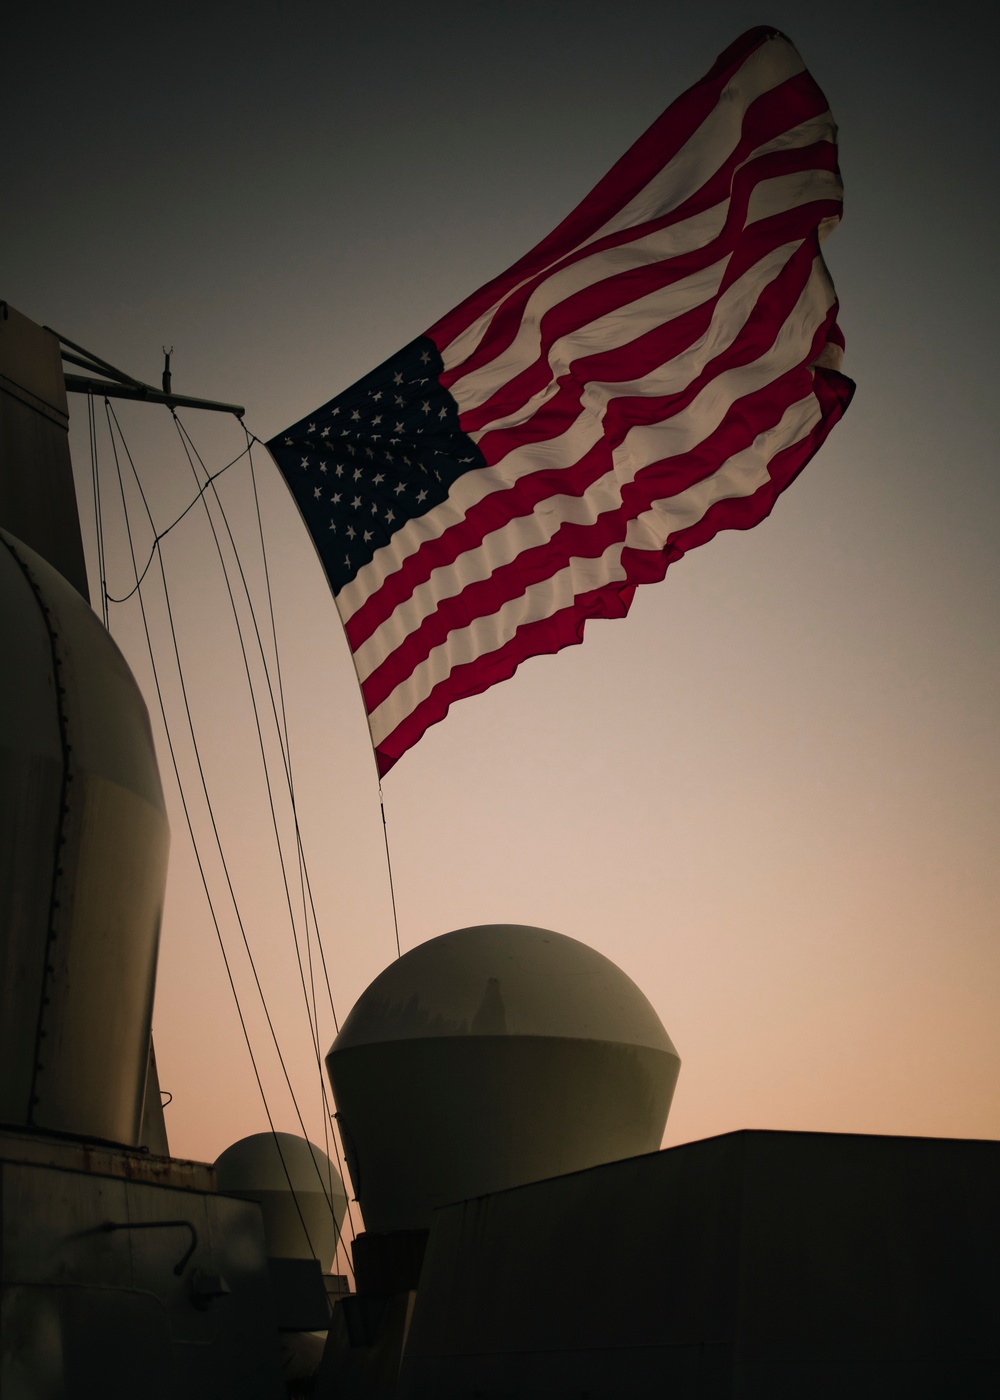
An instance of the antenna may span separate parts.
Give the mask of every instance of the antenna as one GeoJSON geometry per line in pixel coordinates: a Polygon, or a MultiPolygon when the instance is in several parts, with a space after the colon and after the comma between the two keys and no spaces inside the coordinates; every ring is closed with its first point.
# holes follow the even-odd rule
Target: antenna
{"type": "Polygon", "coordinates": [[[42,327],[59,340],[62,361],[105,376],[101,379],[88,378],[70,373],[63,374],[67,391],[79,392],[102,397],[116,397],[142,400],[147,402],[165,404],[170,408],[187,407],[231,413],[241,419],[246,409],[242,406],[172,393],[170,363],[173,346],[163,348],[165,358],[161,389],[148,385],[117,369],[106,361],[48,327],[42,327]]]}

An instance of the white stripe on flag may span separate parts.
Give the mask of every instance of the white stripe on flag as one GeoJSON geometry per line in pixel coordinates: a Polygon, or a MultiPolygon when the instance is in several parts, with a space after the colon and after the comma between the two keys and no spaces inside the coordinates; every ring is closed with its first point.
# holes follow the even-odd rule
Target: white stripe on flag
{"type": "MultiPolygon", "coordinates": [[[[566,519],[578,524],[620,506],[621,490],[648,462],[689,450],[717,427],[736,398],[758,386],[756,375],[748,390],[747,368],[741,367],[713,382],[723,390],[716,394],[711,383],[686,410],[666,422],[677,426],[672,441],[685,445],[671,452],[660,451],[644,459],[633,448],[630,435],[614,455],[615,470],[593,484],[581,498],[560,496],[557,511],[550,496],[537,504],[530,515],[517,516],[486,536],[479,547],[466,552],[453,563],[435,570],[354,653],[359,675],[363,681],[444,598],[457,595],[472,582],[484,579],[528,549],[548,541],[566,519]]],[[[798,245],[787,245],[750,270],[723,295],[708,333],[690,352],[659,367],[653,374],[628,385],[593,384],[586,389],[590,413],[582,413],[576,424],[590,422],[592,430],[583,437],[588,449],[602,436],[601,421],[608,399],[618,392],[646,396],[673,394],[688,386],[708,360],[725,350],[736,336],[757,298],[750,296],[756,278],[770,281],[798,245]]],[[[519,448],[506,460],[516,471],[505,473],[505,485],[547,464],[539,450],[550,446],[544,442],[519,448]]],[[[786,355],[775,370],[773,354],[760,359],[754,369],[764,385],[789,368],[786,355]]],[[[435,513],[442,534],[455,521],[450,509],[446,519],[442,507],[435,513]]],[[[408,526],[396,534],[379,555],[384,555],[413,528],[408,526]]],[[[499,467],[469,477],[492,476],[499,467]]],[[[565,461],[560,438],[559,459],[565,461]]],[[[418,545],[430,536],[421,533],[418,545]]]]}
{"type": "MultiPolygon", "coordinates": [[[[489,577],[496,568],[551,537],[564,521],[591,521],[620,508],[622,487],[650,462],[684,456],[721,424],[735,401],[769,384],[802,361],[801,341],[809,342],[832,304],[832,289],[821,261],[816,259],[811,278],[770,350],[752,366],[740,366],[711,381],[686,409],[652,428],[633,429],[615,454],[615,472],[605,474],[577,502],[561,497],[559,510],[537,510],[529,517],[520,517],[486,540],[481,548],[459,557],[451,566],[435,572],[354,654],[362,683],[446,597],[457,597],[469,584],[489,577]]],[[[804,435],[796,430],[790,438],[782,433],[794,430],[805,409],[797,416],[787,411],[778,426],[760,435],[751,448],[728,459],[713,475],[678,497],[685,515],[696,499],[715,500],[754,493],[761,480],[744,492],[732,485],[735,461],[751,462],[767,448],[766,460],[804,435]],[[716,495],[709,483],[718,477],[720,485],[716,495]]],[[[454,638],[462,636],[469,628],[455,630],[395,689],[411,700],[413,675],[433,676],[417,705],[447,673],[428,669],[435,655],[441,666],[454,638]]],[[[573,572],[574,564],[586,565],[583,578],[592,578],[591,561],[575,561],[557,575],[562,579],[573,572]]],[[[617,573],[582,586],[578,593],[620,577],[617,573]]],[[[670,518],[664,501],[646,514],[670,518]]],[[[493,651],[513,635],[500,629],[493,651]]],[[[496,617],[517,615],[506,602],[496,617]]],[[[391,694],[373,714],[381,714],[393,699],[391,694]]],[[[542,584],[535,584],[526,591],[536,597],[542,584]]],[[[382,736],[391,732],[402,716],[398,715],[382,736]]],[[[655,547],[662,550],[667,540],[663,535],[655,547]]]]}
{"type": "MultiPolygon", "coordinates": [[[[621,560],[622,544],[617,541],[595,559],[575,558],[556,574],[529,587],[518,597],[508,600],[496,613],[478,617],[464,629],[453,632],[370,714],[371,733],[377,746],[457,667],[498,650],[515,635],[518,629],[570,606],[576,597],[604,585],[627,580],[621,560]]],[[[775,428],[759,435],[751,447],[729,459],[713,476],[677,496],[658,503],[633,522],[636,536],[625,543],[659,551],[666,539],[663,526],[672,534],[701,518],[710,506],[721,500],[750,496],[768,480],[767,464],[780,451],[803,439],[819,419],[819,407],[811,396],[791,406],[775,428]]]]}
{"type": "Polygon", "coordinates": [[[606,236],[641,224],[679,207],[698,191],[721,166],[738,144],[746,109],[754,101],[805,69],[801,58],[790,45],[769,43],[751,53],[720,95],[719,101],[681,149],[627,205],[582,243],[582,247],[606,236]]]}
{"type": "MultiPolygon", "coordinates": [[[[455,382],[450,391],[463,413],[485,402],[503,384],[534,362],[539,354],[542,316],[574,294],[615,274],[664,262],[703,247],[718,237],[724,225],[729,205],[728,199],[683,222],[614,248],[592,254],[559,270],[539,285],[528,299],[516,337],[498,356],[455,382]]],[[[678,283],[658,291],[659,296],[682,286],[678,283]]]]}
{"type": "Polygon", "coordinates": [[[777,426],[759,434],[750,447],[728,459],[716,473],[681,492],[653,503],[651,507],[628,523],[625,547],[659,552],[671,536],[701,520],[712,505],[721,500],[750,496],[769,480],[768,465],[777,453],[805,439],[820,420],[820,409],[814,394],[808,396],[789,406],[777,426]]]}
{"type": "MultiPolygon", "coordinates": [[[[585,247],[604,238],[661,217],[678,208],[707,182],[730,156],[738,141],[746,106],[805,68],[800,58],[791,45],[771,43],[751,54],[720,96],[719,102],[674,156],[620,211],[576,246],[585,247]]],[[[472,356],[501,304],[521,286],[544,273],[543,266],[508,290],[442,350],[446,370],[472,356]]],[[[829,135],[832,122],[828,114],[798,125],[755,150],[748,161],[766,153],[805,145],[829,135]]],[[[557,263],[565,253],[552,260],[557,263]]]]}
{"type": "Polygon", "coordinates": [[[416,518],[394,534],[388,542],[338,595],[338,606],[345,622],[427,541],[438,538],[467,515],[470,509],[492,493],[509,489],[519,478],[537,471],[561,469],[580,460],[602,436],[601,422],[609,399],[623,393],[654,396],[679,392],[695,377],[707,361],[724,350],[739,333],[750,310],[753,290],[769,283],[799,245],[790,243],[772,251],[731,286],[721,298],[705,336],[691,349],[636,382],[617,384],[588,384],[583,393],[584,411],[563,434],[517,448],[491,467],[467,473],[455,482],[446,501],[425,515],[416,518]]]}

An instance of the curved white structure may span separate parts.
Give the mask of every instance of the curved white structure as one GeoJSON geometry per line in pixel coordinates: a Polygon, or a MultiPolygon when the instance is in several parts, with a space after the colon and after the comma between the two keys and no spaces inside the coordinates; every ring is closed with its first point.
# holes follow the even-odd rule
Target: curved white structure
{"type": "Polygon", "coordinates": [[[348,1204],[341,1176],[326,1154],[304,1138],[283,1132],[250,1135],[227,1148],[215,1162],[219,1192],[257,1202],[261,1207],[268,1256],[287,1258],[318,1258],[325,1273],[330,1270],[348,1204]]]}
{"type": "Polygon", "coordinates": [[[51,565],[12,536],[0,530],[0,1020],[0,1122],[43,1128],[131,1145],[139,1143],[169,833],[147,708],[123,656],[84,599],[51,565]]]}
{"type": "Polygon", "coordinates": [[[352,1010],[326,1059],[350,1169],[367,1228],[373,1232],[426,1227],[438,1205],[660,1148],[680,1061],[655,1011],[638,987],[607,958],[578,941],[547,930],[517,925],[489,925],[450,932],[413,949],[378,976],[352,1010]]]}

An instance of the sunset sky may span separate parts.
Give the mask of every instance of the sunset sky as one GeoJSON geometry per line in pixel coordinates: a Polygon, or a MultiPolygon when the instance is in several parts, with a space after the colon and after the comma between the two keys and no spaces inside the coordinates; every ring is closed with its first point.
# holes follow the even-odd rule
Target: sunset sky
{"type": "MultiPolygon", "coordinates": [[[[840,126],[846,217],[824,250],[838,290],[855,402],[827,445],[757,530],[720,536],[638,594],[627,621],[590,624],[584,645],[526,663],[512,680],[454,708],[383,781],[402,949],[450,929],[491,921],[538,924],[584,940],[617,961],[653,1002],[683,1060],[667,1145],[743,1127],[1000,1137],[1000,698],[996,353],[996,13],[971,4],[695,5],[502,0],[459,3],[121,4],[92,8],[56,3],[15,24],[5,46],[5,172],[0,297],[133,374],[155,381],[171,344],[176,390],[246,404],[246,425],[264,441],[381,362],[549,231],[657,115],[743,30],[766,21],[788,33],[826,94],[840,126]]],[[[352,664],[328,588],[277,472],[261,447],[253,454],[265,525],[299,819],[338,1015],[396,954],[376,776],[352,664]]],[[[163,552],[191,702],[244,925],[309,1133],[323,1144],[322,1104],[242,661],[213,540],[198,509],[164,540],[163,552]]],[[[211,1160],[234,1139],[267,1127],[164,751],[174,841],[154,1029],[173,1152],[211,1160]]],[[[122,403],[115,408],[160,528],[192,499],[192,473],[165,409],[122,403]]],[[[221,923],[276,1126],[298,1132],[211,843],[205,842],[221,923]]],[[[219,482],[258,602],[264,598],[250,477],[244,461],[219,482]]],[[[126,594],[132,582],[111,455],[101,448],[111,593],[126,594]]],[[[191,774],[156,566],[144,584],[172,719],[191,774]]],[[[211,471],[245,446],[234,419],[180,414],[211,471]]],[[[136,602],[111,607],[112,630],[152,696],[136,602]]],[[[84,400],[70,397],[84,533],[94,537],[84,400]]],[[[321,1050],[335,1035],[329,1003],[319,999],[321,1050]]],[[[194,823],[207,839],[208,815],[192,777],[194,823]]],[[[278,829],[294,850],[287,800],[278,792],[278,829]]],[[[270,758],[277,758],[269,707],[262,720],[270,758]]]]}

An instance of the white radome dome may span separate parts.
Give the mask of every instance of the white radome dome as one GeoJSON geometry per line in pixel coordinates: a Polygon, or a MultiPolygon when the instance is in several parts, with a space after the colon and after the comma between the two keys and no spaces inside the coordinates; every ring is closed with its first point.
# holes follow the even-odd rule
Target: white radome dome
{"type": "Polygon", "coordinates": [[[348,1202],[341,1177],[328,1155],[304,1138],[284,1132],[263,1132],[243,1138],[225,1150],[214,1163],[219,1192],[258,1202],[261,1207],[268,1256],[287,1258],[318,1258],[325,1273],[331,1267],[348,1202]]]}
{"type": "Polygon", "coordinates": [[[368,1230],[427,1228],[435,1206],[660,1148],[680,1061],[661,1021],[640,988],[608,958],[576,940],[551,931],[520,925],[488,925],[449,932],[413,949],[383,971],[358,999],[326,1059],[349,1165],[368,1230]]]}

